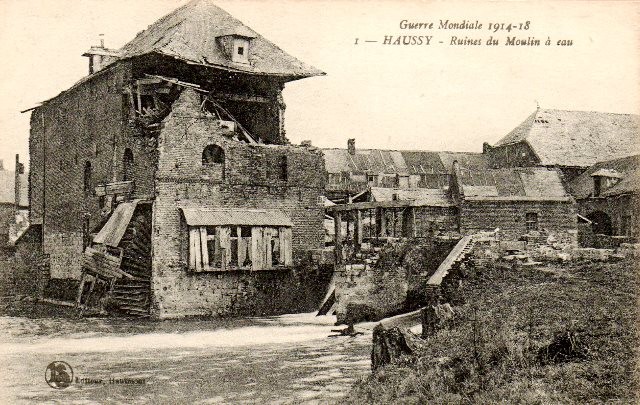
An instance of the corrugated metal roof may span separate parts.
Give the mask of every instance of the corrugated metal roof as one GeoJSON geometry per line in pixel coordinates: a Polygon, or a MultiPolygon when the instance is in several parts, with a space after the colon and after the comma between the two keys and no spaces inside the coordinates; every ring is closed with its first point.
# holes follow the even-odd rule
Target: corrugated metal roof
{"type": "Polygon", "coordinates": [[[628,114],[619,114],[583,111],[571,111],[546,109],[536,111],[495,145],[500,146],[525,141],[529,144],[543,165],[555,165],[585,167],[590,166],[600,161],[624,157],[640,152],[640,116],[628,114]]]}
{"type": "Polygon", "coordinates": [[[124,234],[136,208],[139,199],[132,202],[124,203],[119,204],[109,218],[107,222],[93,239],[94,243],[99,243],[108,245],[113,247],[117,247],[124,234]]]}
{"type": "Polygon", "coordinates": [[[291,219],[285,214],[279,210],[245,209],[216,208],[202,207],[181,207],[183,214],[188,225],[197,226],[247,225],[248,226],[293,226],[291,219]]]}
{"type": "Polygon", "coordinates": [[[205,66],[212,66],[229,70],[258,74],[275,75],[294,79],[325,74],[323,72],[294,58],[214,4],[211,0],[193,0],[157,21],[120,49],[122,59],[156,52],[205,66]],[[232,62],[218,44],[216,38],[234,34],[251,38],[248,54],[250,64],[232,62]]]}

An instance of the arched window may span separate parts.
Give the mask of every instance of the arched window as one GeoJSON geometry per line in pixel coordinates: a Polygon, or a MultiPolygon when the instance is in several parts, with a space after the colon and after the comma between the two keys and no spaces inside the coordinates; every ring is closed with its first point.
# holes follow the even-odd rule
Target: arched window
{"type": "Polygon", "coordinates": [[[92,183],[92,169],[91,162],[87,161],[85,164],[84,169],[84,175],[83,186],[85,194],[89,194],[91,193],[92,183]]]}
{"type": "Polygon", "coordinates": [[[202,164],[206,166],[217,164],[224,164],[225,157],[224,150],[220,146],[216,145],[207,145],[203,151],[202,156],[202,164]]]}
{"type": "Polygon", "coordinates": [[[126,181],[133,180],[134,177],[133,172],[134,163],[134,159],[132,151],[127,147],[124,152],[123,159],[123,180],[126,181]]]}

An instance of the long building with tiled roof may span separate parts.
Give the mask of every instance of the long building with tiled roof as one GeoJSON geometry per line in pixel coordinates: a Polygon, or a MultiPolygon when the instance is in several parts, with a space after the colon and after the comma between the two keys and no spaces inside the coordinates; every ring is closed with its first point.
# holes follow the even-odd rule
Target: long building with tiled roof
{"type": "Polygon", "coordinates": [[[596,162],[614,159],[640,153],[639,135],[640,131],[640,115],[620,114],[584,111],[570,111],[551,109],[538,109],[493,146],[485,144],[484,152],[488,155],[491,167],[535,166],[560,167],[567,181],[574,178],[596,162]]]}
{"type": "Polygon", "coordinates": [[[399,188],[421,188],[442,189],[448,186],[453,162],[457,160],[463,172],[469,171],[478,172],[485,171],[488,167],[487,159],[483,154],[467,152],[443,152],[411,150],[356,149],[354,140],[350,140],[346,149],[340,148],[326,148],[322,150],[328,175],[326,190],[329,197],[338,200],[357,195],[370,187],[399,188]]]}

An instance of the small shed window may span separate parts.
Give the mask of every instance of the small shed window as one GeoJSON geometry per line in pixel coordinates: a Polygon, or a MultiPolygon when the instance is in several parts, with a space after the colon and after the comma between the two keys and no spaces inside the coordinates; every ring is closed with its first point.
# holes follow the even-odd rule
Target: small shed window
{"type": "Polygon", "coordinates": [[[536,213],[527,213],[525,218],[526,222],[526,227],[527,231],[534,231],[538,230],[538,224],[539,226],[538,219],[538,214],[536,213]]]}
{"type": "Polygon", "coordinates": [[[237,49],[238,55],[244,55],[244,47],[240,46],[237,49]]]}
{"type": "Polygon", "coordinates": [[[216,145],[207,145],[203,151],[202,156],[202,165],[209,166],[217,164],[224,164],[225,159],[225,155],[224,151],[220,146],[216,145]]]}
{"type": "Polygon", "coordinates": [[[85,194],[89,194],[91,192],[92,182],[92,169],[91,162],[88,161],[85,163],[84,170],[83,187],[85,194]]]}

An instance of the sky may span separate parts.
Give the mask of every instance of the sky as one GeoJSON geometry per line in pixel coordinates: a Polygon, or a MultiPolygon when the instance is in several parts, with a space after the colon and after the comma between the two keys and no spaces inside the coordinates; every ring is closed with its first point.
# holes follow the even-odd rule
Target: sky
{"type": "MultiPolygon", "coordinates": [[[[346,147],[347,138],[356,138],[357,148],[481,151],[483,142],[495,143],[539,107],[547,108],[625,113],[640,112],[640,37],[638,29],[640,2],[526,2],[361,1],[320,1],[222,0],[215,3],[295,57],[326,72],[326,76],[288,82],[283,93],[287,106],[285,118],[287,135],[294,144],[309,139],[317,147],[346,147]],[[383,45],[384,36],[404,36],[432,36],[431,45],[383,45]],[[440,20],[482,22],[482,30],[437,30],[440,20]],[[506,46],[505,37],[552,39],[552,46],[506,46]],[[497,46],[450,45],[451,37],[487,40],[491,35],[501,41],[497,46]],[[529,30],[489,31],[488,23],[527,23],[529,30]],[[400,21],[434,23],[434,29],[400,29],[400,21]],[[557,40],[573,40],[573,46],[557,46],[557,40]]],[[[16,152],[28,161],[29,113],[19,113],[65,90],[88,73],[88,60],[80,55],[98,42],[102,33],[107,47],[119,48],[152,23],[188,1],[179,0],[0,0],[0,53],[2,57],[0,81],[0,156],[6,169],[12,170],[16,152]]]]}

